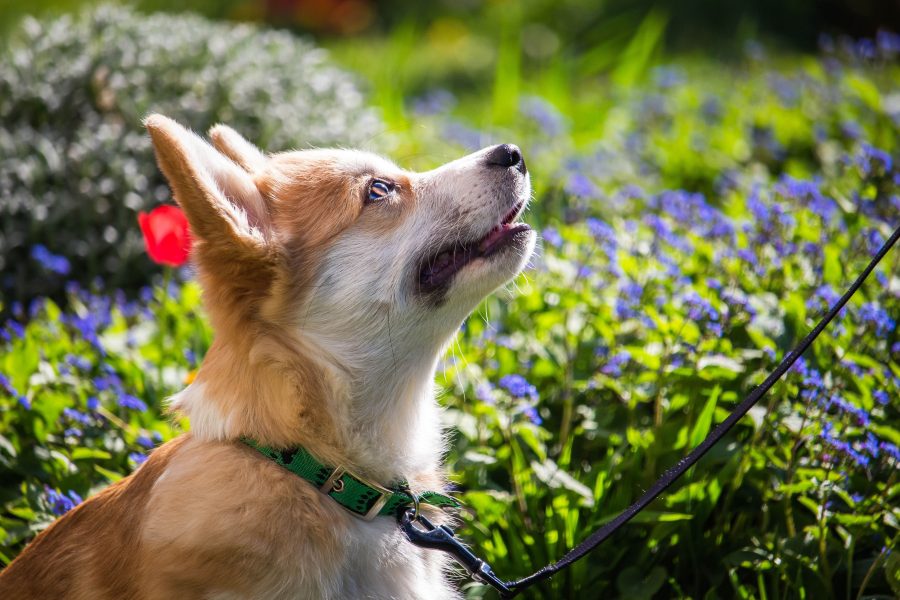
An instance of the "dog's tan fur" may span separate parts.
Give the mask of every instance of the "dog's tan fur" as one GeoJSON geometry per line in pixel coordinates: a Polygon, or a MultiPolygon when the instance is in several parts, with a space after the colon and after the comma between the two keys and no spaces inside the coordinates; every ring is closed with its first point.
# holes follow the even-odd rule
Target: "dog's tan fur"
{"type": "Polygon", "coordinates": [[[411,257],[451,235],[484,234],[509,208],[509,197],[527,195],[527,176],[495,175],[476,154],[424,175],[405,172],[382,159],[361,153],[321,150],[265,155],[231,129],[218,125],[209,134],[215,149],[164,116],[153,115],[146,120],[161,167],[190,222],[195,241],[192,253],[216,337],[193,384],[173,399],[173,407],[190,417],[193,430],[155,450],[136,472],[78,506],[37,537],[0,575],[0,598],[7,600],[42,598],[451,598],[459,596],[446,577],[446,563],[438,554],[412,547],[388,517],[362,522],[309,484],[238,441],[244,435],[274,447],[304,446],[325,464],[342,465],[379,482],[407,479],[414,490],[445,490],[440,427],[431,388],[436,358],[459,323],[479,299],[518,271],[533,247],[533,237],[495,259],[478,259],[463,269],[439,299],[416,297],[410,277],[411,257]],[[363,202],[371,176],[389,179],[398,186],[390,201],[373,210],[363,202]],[[455,188],[445,208],[441,182],[474,177],[474,190],[455,188]],[[399,246],[424,227],[431,238],[404,249],[399,246]]]}

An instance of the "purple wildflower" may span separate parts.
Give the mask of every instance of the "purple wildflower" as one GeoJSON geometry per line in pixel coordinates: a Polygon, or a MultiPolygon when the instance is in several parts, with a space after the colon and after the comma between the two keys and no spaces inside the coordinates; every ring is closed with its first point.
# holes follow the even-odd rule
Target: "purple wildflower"
{"type": "Polygon", "coordinates": [[[71,490],[64,494],[48,486],[45,486],[45,491],[51,511],[57,516],[61,516],[82,502],[82,498],[75,491],[71,490]]]}
{"type": "Polygon", "coordinates": [[[412,100],[411,107],[413,113],[424,116],[435,115],[449,112],[456,104],[456,98],[450,91],[443,89],[438,89],[430,91],[423,95],[412,100]]]}
{"type": "Polygon", "coordinates": [[[523,376],[516,374],[503,376],[499,382],[500,386],[504,388],[513,396],[519,398],[530,398],[534,400],[538,399],[538,392],[536,387],[528,382],[523,376]]]}
{"type": "Polygon", "coordinates": [[[493,393],[494,388],[490,383],[485,381],[476,385],[475,390],[476,397],[482,402],[489,404],[495,404],[495,399],[493,393]]]}
{"type": "Polygon", "coordinates": [[[118,399],[119,406],[129,409],[141,411],[142,412],[147,410],[147,405],[140,399],[132,395],[125,393],[121,393],[118,399]]]}
{"type": "Polygon", "coordinates": [[[584,174],[575,172],[571,174],[566,181],[565,188],[566,193],[572,196],[583,198],[595,198],[599,196],[599,191],[593,183],[584,174]]]}
{"type": "Polygon", "coordinates": [[[522,412],[533,424],[538,425],[542,424],[543,421],[535,407],[530,405],[528,405],[523,408],[522,412]]]}
{"type": "Polygon", "coordinates": [[[548,137],[555,137],[565,132],[567,128],[566,120],[556,107],[542,98],[535,96],[528,96],[520,99],[519,110],[522,115],[536,123],[544,135],[548,137]]]}
{"type": "Polygon", "coordinates": [[[91,416],[76,409],[70,408],[63,408],[63,416],[82,425],[91,425],[91,416]]]}
{"type": "Polygon", "coordinates": [[[137,465],[141,464],[147,460],[147,455],[143,453],[135,451],[128,454],[128,458],[132,461],[137,465]]]}
{"type": "Polygon", "coordinates": [[[558,248],[562,246],[563,240],[556,228],[555,229],[553,226],[544,228],[541,234],[543,239],[552,246],[558,248]]]}
{"type": "Polygon", "coordinates": [[[612,377],[617,377],[621,376],[623,367],[631,360],[631,354],[626,350],[621,350],[609,358],[605,365],[600,370],[602,374],[612,377]]]}
{"type": "Polygon", "coordinates": [[[31,248],[31,257],[42,266],[41,267],[50,272],[64,276],[68,275],[72,269],[68,259],[63,256],[54,254],[41,244],[37,244],[31,248]]]}

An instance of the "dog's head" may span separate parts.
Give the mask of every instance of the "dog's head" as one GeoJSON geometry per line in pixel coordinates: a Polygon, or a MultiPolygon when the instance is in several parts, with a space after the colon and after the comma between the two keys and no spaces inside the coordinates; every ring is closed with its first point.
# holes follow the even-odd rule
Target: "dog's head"
{"type": "Polygon", "coordinates": [[[403,363],[431,362],[468,313],[489,293],[512,278],[524,267],[535,245],[535,232],[518,220],[530,197],[530,183],[522,153],[512,144],[490,147],[423,174],[406,171],[379,156],[352,150],[308,150],[266,155],[227,126],[217,126],[210,131],[211,145],[164,116],[154,115],[146,120],[160,165],[190,223],[195,242],[193,256],[216,333],[260,338],[261,331],[304,345],[358,382],[379,380],[403,363]]]}

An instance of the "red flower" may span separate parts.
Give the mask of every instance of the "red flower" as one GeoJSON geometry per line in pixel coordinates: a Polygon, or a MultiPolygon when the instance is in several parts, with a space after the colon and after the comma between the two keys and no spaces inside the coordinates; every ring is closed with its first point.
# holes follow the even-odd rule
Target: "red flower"
{"type": "Polygon", "coordinates": [[[152,260],[160,264],[176,267],[182,265],[187,259],[191,244],[191,238],[187,219],[179,207],[172,205],[162,205],[154,209],[150,213],[140,212],[138,216],[139,224],[143,234],[147,251],[152,260]]]}

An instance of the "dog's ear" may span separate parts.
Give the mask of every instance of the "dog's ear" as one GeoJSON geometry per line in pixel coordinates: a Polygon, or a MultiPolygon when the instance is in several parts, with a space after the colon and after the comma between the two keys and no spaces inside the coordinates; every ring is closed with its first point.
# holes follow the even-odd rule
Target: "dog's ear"
{"type": "Polygon", "coordinates": [[[240,241],[241,245],[254,245],[262,243],[269,232],[270,216],[265,200],[249,174],[202,139],[167,117],[154,113],[146,118],[144,123],[150,134],[160,168],[170,183],[176,200],[186,213],[194,235],[202,240],[210,242],[223,238],[240,241]]]}
{"type": "Polygon", "coordinates": [[[215,148],[250,174],[258,173],[264,169],[267,161],[265,154],[233,129],[223,124],[218,124],[211,128],[208,134],[215,148]]]}
{"type": "Polygon", "coordinates": [[[258,297],[265,294],[271,282],[275,245],[272,241],[271,217],[267,203],[250,174],[223,155],[205,141],[169,118],[154,113],[143,121],[150,134],[160,168],[170,183],[175,199],[185,212],[194,240],[193,255],[202,275],[214,278],[217,290],[231,290],[234,297],[258,297]]]}

